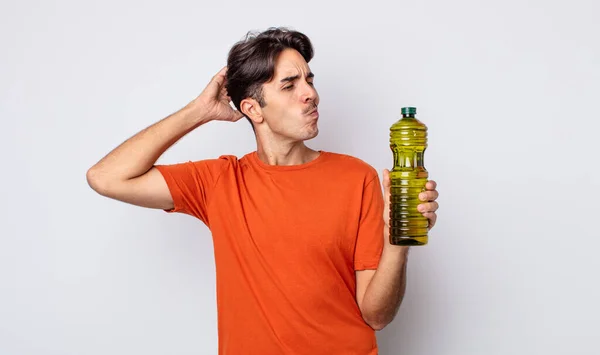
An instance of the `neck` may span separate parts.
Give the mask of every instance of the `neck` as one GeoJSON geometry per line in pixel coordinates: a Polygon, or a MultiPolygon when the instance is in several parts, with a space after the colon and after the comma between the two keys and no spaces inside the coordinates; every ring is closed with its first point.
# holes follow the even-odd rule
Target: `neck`
{"type": "Polygon", "coordinates": [[[267,138],[262,138],[257,134],[257,152],[260,160],[269,165],[274,165],[285,166],[305,164],[313,160],[319,156],[319,152],[307,147],[303,141],[289,142],[285,142],[279,141],[273,137],[267,138]]]}

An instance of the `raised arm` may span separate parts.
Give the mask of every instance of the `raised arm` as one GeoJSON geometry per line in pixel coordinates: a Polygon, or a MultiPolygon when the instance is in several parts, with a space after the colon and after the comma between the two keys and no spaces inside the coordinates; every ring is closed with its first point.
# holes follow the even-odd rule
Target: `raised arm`
{"type": "Polygon", "coordinates": [[[212,79],[201,94],[182,109],[144,129],[118,146],[88,170],[86,177],[90,187],[101,195],[124,202],[144,207],[162,209],[173,209],[173,201],[164,178],[154,166],[159,157],[171,146],[189,132],[206,123],[213,120],[230,121],[235,122],[244,115],[230,106],[230,100],[225,89],[226,72],[227,68],[223,68],[212,79]]]}

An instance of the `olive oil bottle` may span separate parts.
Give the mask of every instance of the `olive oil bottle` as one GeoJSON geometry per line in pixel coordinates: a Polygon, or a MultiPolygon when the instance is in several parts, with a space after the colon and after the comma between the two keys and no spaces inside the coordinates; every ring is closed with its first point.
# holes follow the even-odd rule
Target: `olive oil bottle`
{"type": "Polygon", "coordinates": [[[425,185],[428,180],[428,173],[424,165],[424,153],[427,147],[427,127],[416,118],[416,107],[405,107],[401,109],[402,118],[390,127],[390,147],[393,153],[394,164],[390,174],[391,185],[390,208],[390,243],[394,245],[414,246],[428,244],[428,219],[417,210],[417,206],[424,201],[419,200],[419,194],[425,190],[425,185]]]}

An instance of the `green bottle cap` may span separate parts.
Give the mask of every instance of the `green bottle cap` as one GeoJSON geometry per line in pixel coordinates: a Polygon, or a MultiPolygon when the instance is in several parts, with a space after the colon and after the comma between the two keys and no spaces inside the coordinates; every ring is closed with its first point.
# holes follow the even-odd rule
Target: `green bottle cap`
{"type": "Polygon", "coordinates": [[[411,114],[416,114],[416,107],[404,107],[401,109],[401,113],[404,115],[411,114]]]}

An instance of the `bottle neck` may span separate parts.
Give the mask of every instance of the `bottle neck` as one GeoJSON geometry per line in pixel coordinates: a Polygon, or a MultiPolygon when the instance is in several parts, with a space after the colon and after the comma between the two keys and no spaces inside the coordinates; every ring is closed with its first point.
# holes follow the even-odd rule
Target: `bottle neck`
{"type": "Polygon", "coordinates": [[[415,114],[402,114],[402,118],[405,119],[415,119],[415,114]]]}

